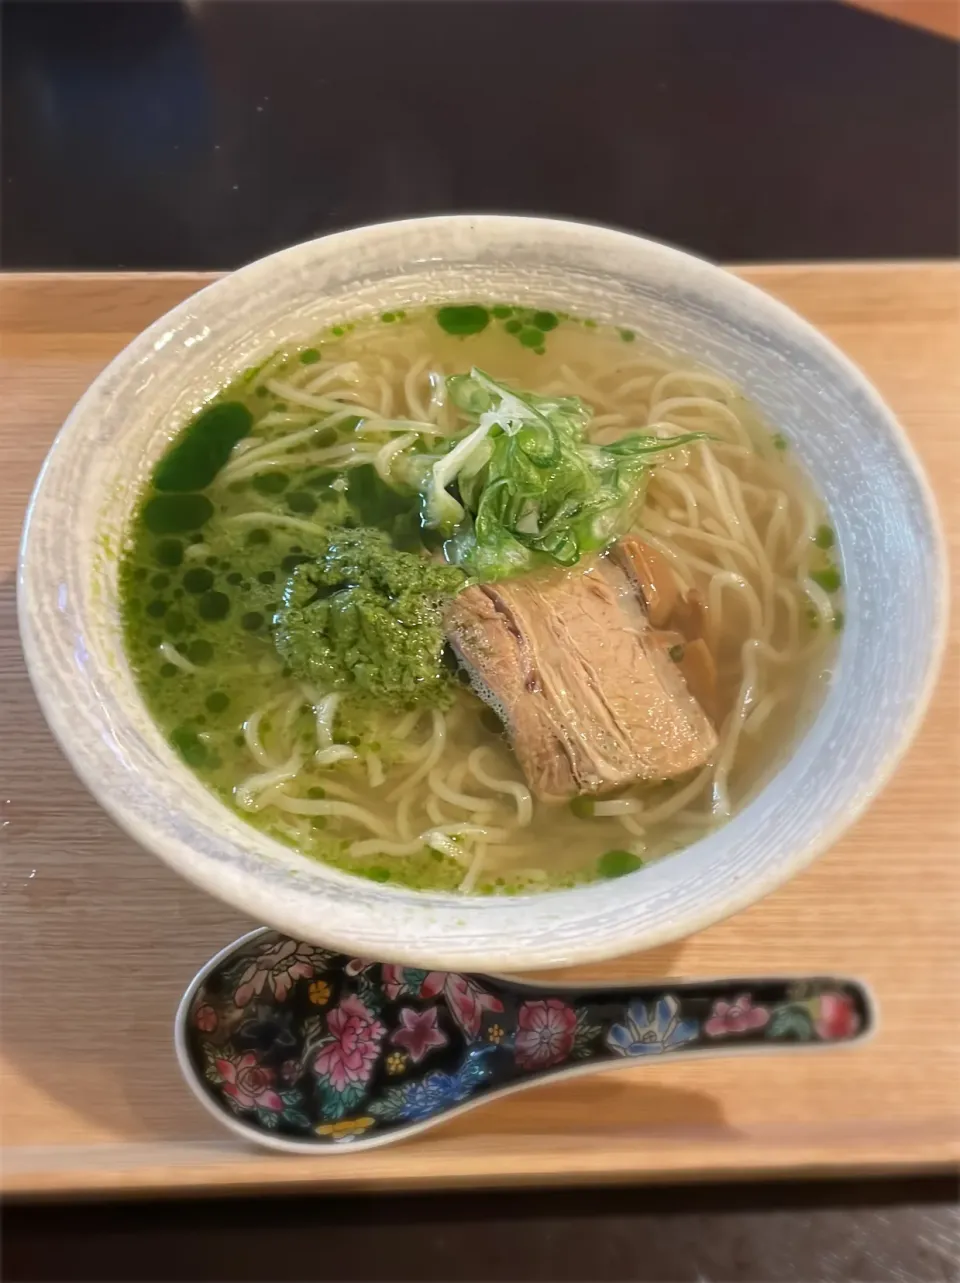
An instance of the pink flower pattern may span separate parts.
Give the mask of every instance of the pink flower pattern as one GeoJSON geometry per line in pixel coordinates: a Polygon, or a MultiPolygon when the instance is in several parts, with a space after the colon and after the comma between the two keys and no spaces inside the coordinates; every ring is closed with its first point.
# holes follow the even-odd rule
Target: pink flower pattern
{"type": "Polygon", "coordinates": [[[721,999],[714,1002],[711,1013],[704,1026],[704,1032],[710,1037],[714,1037],[751,1031],[766,1026],[770,1019],[770,1014],[766,1007],[753,1005],[750,995],[745,993],[737,996],[730,1002],[721,999]]]}
{"type": "Polygon", "coordinates": [[[327,957],[325,952],[309,944],[283,938],[279,942],[264,947],[240,975],[234,997],[234,1004],[239,1008],[246,1006],[254,996],[258,996],[267,988],[280,1003],[285,1000],[297,979],[310,979],[326,965],[327,957]]]}
{"type": "Polygon", "coordinates": [[[273,1088],[274,1074],[272,1070],[259,1064],[257,1054],[253,1052],[248,1052],[238,1057],[220,1057],[213,1062],[221,1080],[223,1094],[231,1099],[241,1109],[264,1109],[277,1112],[284,1111],[284,1101],[273,1088]]]}
{"type": "Polygon", "coordinates": [[[203,1004],[197,1008],[194,1014],[194,1022],[197,1028],[204,1032],[210,1033],[216,1029],[218,1024],[218,1018],[216,1010],[210,1004],[203,1004]]]}
{"type": "Polygon", "coordinates": [[[515,1053],[517,1065],[524,1069],[543,1069],[566,1061],[573,1049],[576,1035],[577,1021],[576,1014],[570,1006],[557,998],[526,1001],[518,1012],[518,1028],[515,1038],[515,1053]]]}
{"type": "Polygon", "coordinates": [[[400,997],[406,988],[405,967],[385,963],[381,969],[381,983],[388,998],[393,1001],[400,997]]]}
{"type": "Polygon", "coordinates": [[[472,979],[456,973],[429,972],[421,985],[420,997],[426,1000],[442,992],[452,1016],[466,1036],[472,1040],[479,1036],[484,1012],[501,1013],[504,1009],[501,1001],[493,995],[487,993],[472,979]]]}
{"type": "MultiPolygon", "coordinates": [[[[459,974],[436,971],[425,972],[392,964],[381,964],[380,986],[388,1000],[395,1001],[406,994],[426,1001],[442,994],[455,1021],[466,1036],[472,1040],[479,1036],[485,1012],[499,1013],[503,1011],[503,1003],[494,996],[485,992],[474,980],[459,974]]],[[[377,964],[366,959],[354,958],[344,966],[344,973],[351,978],[361,978],[377,964]]]]}
{"type": "Polygon", "coordinates": [[[448,1037],[438,1028],[438,1010],[436,1005],[419,1011],[409,1006],[400,1010],[400,1028],[394,1031],[390,1042],[405,1049],[414,1063],[419,1063],[431,1049],[442,1047],[448,1045],[448,1037]]]}
{"type": "Polygon", "coordinates": [[[378,1057],[386,1029],[356,995],[348,995],[327,1017],[328,1038],[324,1041],[313,1063],[313,1069],[318,1077],[325,1080],[334,1092],[343,1093],[349,1088],[355,1089],[367,1084],[378,1057]]]}
{"type": "Polygon", "coordinates": [[[849,997],[835,992],[827,992],[820,995],[818,1015],[813,1025],[819,1037],[825,1040],[834,1040],[853,1036],[859,1029],[859,1018],[849,997]]]}

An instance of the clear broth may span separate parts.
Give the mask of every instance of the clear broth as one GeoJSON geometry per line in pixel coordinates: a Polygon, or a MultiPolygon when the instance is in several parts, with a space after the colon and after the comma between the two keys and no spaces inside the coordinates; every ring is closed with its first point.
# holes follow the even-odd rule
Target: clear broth
{"type": "Polygon", "coordinates": [[[360,876],[422,889],[507,894],[571,886],[600,877],[604,852],[626,850],[643,862],[661,858],[724,822],[777,769],[807,722],[828,677],[842,614],[832,534],[808,480],[751,405],[726,381],[627,332],[556,314],[507,307],[429,309],[338,326],[238,377],[217,400],[249,410],[253,424],[210,484],[162,504],[149,486],[132,525],[120,576],[127,654],[148,708],[170,743],[204,783],[252,824],[303,853],[360,876]],[[591,431],[598,440],[652,424],[711,433],[711,445],[680,450],[656,466],[635,528],[670,558],[684,587],[699,589],[707,602],[721,687],[720,764],[699,776],[654,786],[638,784],[618,795],[622,813],[604,815],[588,800],[557,808],[533,801],[531,822],[523,823],[522,774],[494,714],[467,688],[459,688],[439,730],[436,717],[356,713],[345,700],[332,720],[332,740],[355,751],[354,759],[324,766],[314,760],[323,738],[315,702],[285,669],[271,638],[271,622],[292,567],[323,548],[322,523],[377,524],[405,547],[436,546],[377,475],[370,452],[395,438],[397,428],[374,430],[377,422],[408,418],[435,424],[438,436],[463,426],[441,394],[442,376],[467,371],[475,365],[521,389],[579,395],[596,412],[591,431]],[[501,834],[495,841],[463,833],[442,851],[418,840],[423,832],[470,823],[501,834]],[[438,762],[417,785],[403,788],[432,752],[438,762]],[[332,398],[340,412],[303,404],[296,396],[332,398]],[[288,778],[280,778],[296,752],[304,760],[288,778]],[[503,788],[491,788],[475,775],[470,762],[503,788]],[[458,795],[484,804],[477,809],[449,800],[458,795]]]}

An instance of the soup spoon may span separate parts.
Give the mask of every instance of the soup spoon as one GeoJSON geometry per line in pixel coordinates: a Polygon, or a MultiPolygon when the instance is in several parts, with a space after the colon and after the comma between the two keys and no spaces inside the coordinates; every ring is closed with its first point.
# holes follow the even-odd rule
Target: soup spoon
{"type": "Polygon", "coordinates": [[[875,1027],[874,1005],[867,989],[857,981],[832,977],[723,979],[619,985],[540,985],[503,977],[442,972],[352,958],[260,928],[223,949],[194,978],[180,1003],[174,1037],[181,1068],[201,1103],[223,1123],[247,1139],[277,1149],[305,1153],[354,1151],[398,1141],[478,1104],[548,1079],[654,1059],[816,1048],[863,1040],[875,1027]]]}

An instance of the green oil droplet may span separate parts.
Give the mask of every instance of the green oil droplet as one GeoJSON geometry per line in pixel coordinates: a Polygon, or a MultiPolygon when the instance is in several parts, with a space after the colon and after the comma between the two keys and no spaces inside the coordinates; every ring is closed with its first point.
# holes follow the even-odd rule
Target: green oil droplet
{"type": "Polygon", "coordinates": [[[207,664],[212,660],[214,653],[214,648],[210,642],[201,638],[192,642],[187,649],[187,657],[193,663],[199,666],[203,666],[207,664]]]}
{"type": "Polygon", "coordinates": [[[607,878],[613,878],[620,877],[633,872],[643,867],[644,862],[641,858],[626,850],[609,850],[600,857],[597,863],[597,871],[600,877],[607,878]]]}
{"type": "Polygon", "coordinates": [[[281,493],[289,483],[289,477],[284,472],[266,472],[253,477],[251,483],[254,489],[265,495],[275,495],[281,493]]]}
{"type": "Polygon", "coordinates": [[[476,305],[465,305],[463,306],[447,306],[439,309],[436,315],[438,323],[449,335],[466,336],[481,332],[489,324],[489,314],[486,308],[476,305]]]}
{"type": "Polygon", "coordinates": [[[214,580],[214,575],[210,570],[204,567],[194,567],[185,572],[183,579],[183,586],[189,592],[196,595],[203,593],[212,587],[214,580]]]}
{"type": "Polygon", "coordinates": [[[548,332],[556,328],[559,323],[557,315],[552,312],[546,311],[536,311],[531,318],[532,325],[543,332],[548,332]]]}
{"type": "Polygon", "coordinates": [[[825,569],[811,572],[810,578],[827,593],[832,594],[838,592],[842,583],[839,571],[836,567],[830,566],[825,569]]]}
{"type": "Polygon", "coordinates": [[[199,600],[198,611],[201,617],[206,621],[213,622],[224,619],[229,612],[230,602],[226,594],[219,591],[211,591],[204,594],[199,600]]]}
{"type": "Polygon", "coordinates": [[[158,494],[149,499],[143,510],[143,520],[148,530],[155,534],[171,534],[194,530],[206,523],[214,513],[213,504],[207,496],[202,494],[158,494]]]}
{"type": "Polygon", "coordinates": [[[171,568],[179,566],[183,559],[183,545],[179,540],[171,539],[162,539],[157,544],[155,550],[155,559],[159,565],[171,568]]]}
{"type": "Polygon", "coordinates": [[[196,769],[202,767],[207,761],[207,750],[196,731],[186,726],[179,726],[170,734],[170,740],[172,744],[187,764],[196,769]]]}
{"type": "Polygon", "coordinates": [[[303,515],[312,515],[317,509],[317,499],[307,491],[295,491],[288,496],[286,502],[288,507],[292,512],[303,515]]]}
{"type": "Polygon", "coordinates": [[[240,402],[228,401],[212,405],[196,416],[180,435],[173,446],[159,462],[154,472],[153,483],[156,490],[164,492],[185,492],[201,490],[212,482],[227,460],[237,442],[249,433],[253,420],[250,410],[240,402]]]}

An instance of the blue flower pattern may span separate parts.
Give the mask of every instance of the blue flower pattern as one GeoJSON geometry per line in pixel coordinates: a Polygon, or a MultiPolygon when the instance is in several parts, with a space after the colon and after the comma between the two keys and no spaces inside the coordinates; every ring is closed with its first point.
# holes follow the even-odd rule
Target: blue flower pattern
{"type": "Polygon", "coordinates": [[[494,1052],[495,1048],[483,1048],[468,1054],[464,1063],[455,1074],[435,1070],[420,1081],[413,1081],[384,1093],[383,1097],[370,1105],[370,1113],[381,1119],[403,1119],[413,1121],[425,1119],[472,1096],[478,1083],[490,1075],[491,1071],[485,1059],[494,1052]]]}
{"type": "Polygon", "coordinates": [[[666,995],[648,1007],[642,1002],[633,1002],[628,1006],[625,1022],[611,1025],[607,1037],[607,1045],[610,1050],[625,1057],[634,1057],[664,1053],[695,1039],[699,1031],[699,1021],[679,1018],[680,1005],[675,996],[666,995]]]}

